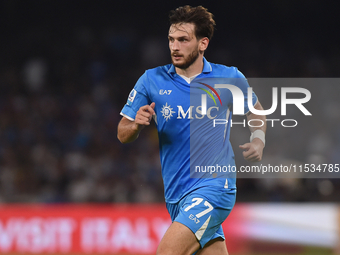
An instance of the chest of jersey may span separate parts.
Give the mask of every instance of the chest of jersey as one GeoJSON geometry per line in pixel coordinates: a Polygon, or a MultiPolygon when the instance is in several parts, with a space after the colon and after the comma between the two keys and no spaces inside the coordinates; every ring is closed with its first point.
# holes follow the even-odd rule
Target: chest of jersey
{"type": "Polygon", "coordinates": [[[224,94],[222,90],[222,92],[218,89],[214,89],[212,86],[202,82],[193,82],[190,84],[185,84],[185,81],[181,82],[169,81],[158,84],[152,84],[152,92],[151,101],[156,104],[157,125],[163,126],[164,125],[170,126],[177,125],[185,125],[185,122],[192,120],[209,121],[224,116],[228,108],[230,108],[232,101],[231,93],[226,90],[224,94]]]}

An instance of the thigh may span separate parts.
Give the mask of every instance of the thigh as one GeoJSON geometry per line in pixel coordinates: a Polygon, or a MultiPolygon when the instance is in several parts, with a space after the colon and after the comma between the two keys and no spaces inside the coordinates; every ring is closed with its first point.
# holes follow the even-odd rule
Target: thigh
{"type": "Polygon", "coordinates": [[[212,255],[210,254],[219,255],[228,255],[227,247],[226,246],[225,241],[221,238],[220,237],[210,241],[205,245],[203,249],[199,250],[196,254],[197,255],[212,255]]]}
{"type": "Polygon", "coordinates": [[[187,255],[192,254],[199,249],[200,245],[195,236],[193,232],[186,226],[181,223],[177,222],[173,222],[163,237],[158,247],[157,251],[157,255],[187,255]]]}

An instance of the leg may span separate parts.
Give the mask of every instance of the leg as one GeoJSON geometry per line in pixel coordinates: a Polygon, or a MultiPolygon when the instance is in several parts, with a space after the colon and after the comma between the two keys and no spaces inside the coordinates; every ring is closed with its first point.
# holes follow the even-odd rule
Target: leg
{"type": "Polygon", "coordinates": [[[203,249],[199,250],[196,255],[212,255],[210,254],[219,255],[228,255],[228,253],[227,248],[225,242],[222,238],[217,238],[210,241],[205,245],[203,249]]]}
{"type": "Polygon", "coordinates": [[[199,249],[200,245],[196,238],[194,234],[189,228],[182,224],[178,222],[173,222],[163,237],[158,247],[156,255],[187,255],[192,254],[199,249]]]}

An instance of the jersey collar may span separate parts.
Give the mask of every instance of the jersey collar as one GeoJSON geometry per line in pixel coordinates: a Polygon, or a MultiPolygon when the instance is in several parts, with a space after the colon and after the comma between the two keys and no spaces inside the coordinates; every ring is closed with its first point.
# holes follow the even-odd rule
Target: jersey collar
{"type": "MultiPolygon", "coordinates": [[[[205,57],[203,57],[203,61],[204,65],[203,68],[202,73],[210,73],[212,71],[212,67],[211,64],[207,61],[205,57]]],[[[168,71],[168,73],[175,74],[176,72],[175,67],[172,63],[168,71]]]]}

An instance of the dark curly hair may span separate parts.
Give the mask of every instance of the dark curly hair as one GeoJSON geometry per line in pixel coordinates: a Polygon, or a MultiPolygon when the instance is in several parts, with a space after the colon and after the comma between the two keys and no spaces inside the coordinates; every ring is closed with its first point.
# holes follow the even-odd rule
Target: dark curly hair
{"type": "Polygon", "coordinates": [[[187,6],[180,7],[176,9],[171,11],[169,17],[170,25],[176,24],[187,23],[193,23],[195,26],[195,35],[197,39],[202,39],[200,38],[207,37],[211,41],[214,31],[215,22],[213,18],[213,14],[211,13],[205,8],[201,6],[193,7],[186,5],[187,6]]]}

